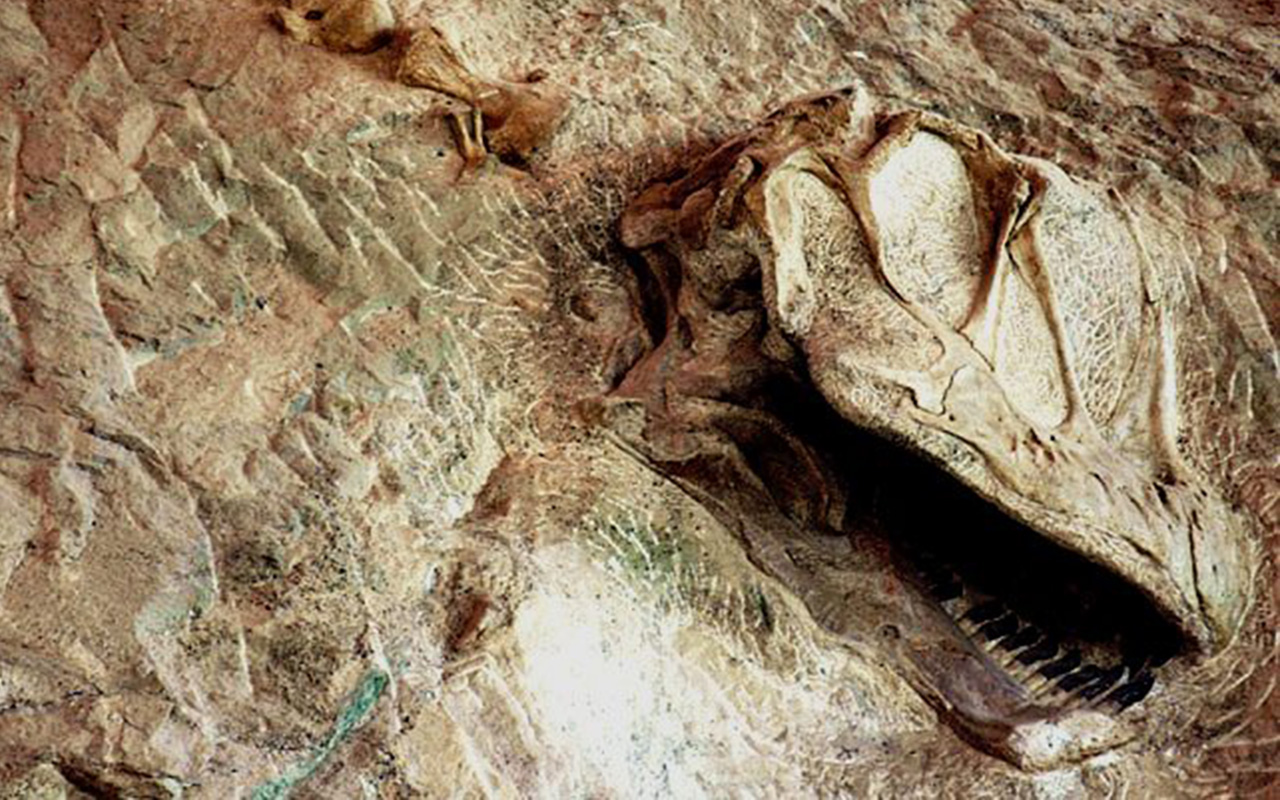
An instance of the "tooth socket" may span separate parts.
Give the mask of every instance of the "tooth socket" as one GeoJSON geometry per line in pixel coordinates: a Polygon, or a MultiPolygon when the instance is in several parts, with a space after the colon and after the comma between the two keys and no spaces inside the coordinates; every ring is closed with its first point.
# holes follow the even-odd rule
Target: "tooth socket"
{"type": "Polygon", "coordinates": [[[999,601],[992,600],[976,605],[965,614],[964,618],[980,625],[995,619],[1008,613],[1008,609],[999,601]]]}
{"type": "Polygon", "coordinates": [[[1013,652],[1034,644],[1041,639],[1043,635],[1041,631],[1033,626],[1029,625],[1024,627],[1014,635],[1004,638],[999,642],[998,647],[1002,650],[1013,652]]]}
{"type": "Polygon", "coordinates": [[[1100,676],[1090,684],[1081,688],[1076,694],[1081,698],[1087,700],[1091,700],[1099,696],[1116,684],[1125,673],[1127,668],[1123,665],[1118,665],[1102,672],[1100,676]]]}
{"type": "Polygon", "coordinates": [[[1114,704],[1118,710],[1123,710],[1144,699],[1153,687],[1155,682],[1154,675],[1149,672],[1142,672],[1132,678],[1127,682],[1109,693],[1101,702],[1114,704]]]}
{"type": "Polygon", "coordinates": [[[1082,663],[1081,653],[1077,650],[1073,650],[1054,661],[1041,667],[1037,672],[1042,676],[1051,680],[1073,671],[1082,663]]]}
{"type": "Polygon", "coordinates": [[[977,631],[987,640],[995,641],[1010,636],[1018,632],[1020,624],[1016,617],[1011,613],[983,624],[977,631]]]}
{"type": "Polygon", "coordinates": [[[1084,665],[1075,671],[1064,675],[1056,681],[1058,688],[1063,691],[1071,692],[1084,687],[1102,677],[1103,669],[1093,665],[1084,665]]]}
{"type": "Polygon", "coordinates": [[[1051,639],[1046,639],[1024,651],[1017,656],[1017,662],[1025,666],[1030,666],[1057,657],[1060,648],[1059,644],[1051,639]]]}

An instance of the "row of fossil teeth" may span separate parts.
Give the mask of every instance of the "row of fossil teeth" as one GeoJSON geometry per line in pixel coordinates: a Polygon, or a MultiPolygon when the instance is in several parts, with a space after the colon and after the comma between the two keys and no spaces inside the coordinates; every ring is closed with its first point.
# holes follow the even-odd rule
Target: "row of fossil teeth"
{"type": "Polygon", "coordinates": [[[1121,711],[1143,700],[1154,686],[1155,678],[1148,658],[1106,667],[1087,663],[1079,648],[1064,649],[1063,644],[1034,625],[1024,623],[1000,601],[990,599],[969,603],[960,580],[947,570],[929,569],[929,589],[967,635],[984,649],[1008,673],[1019,681],[1037,701],[1062,703],[1072,707],[1085,705],[1108,706],[1121,711]]]}

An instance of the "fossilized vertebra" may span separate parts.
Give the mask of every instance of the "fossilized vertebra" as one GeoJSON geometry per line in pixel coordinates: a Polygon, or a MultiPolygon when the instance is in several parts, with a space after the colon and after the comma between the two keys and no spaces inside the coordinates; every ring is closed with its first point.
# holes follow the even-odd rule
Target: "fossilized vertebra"
{"type": "MultiPolygon", "coordinates": [[[[1151,220],[1135,220],[1118,197],[1072,179],[1048,162],[1003,153],[983,134],[918,111],[877,117],[865,92],[851,90],[795,102],[749,133],[721,147],[676,180],[651,187],[623,218],[623,241],[645,250],[667,289],[669,337],[619,390],[624,397],[658,377],[663,408],[677,395],[742,398],[750,379],[732,377],[760,369],[760,356],[743,357],[744,329],[731,321],[757,276],[768,324],[759,349],[776,362],[797,364],[841,417],[925,454],[974,491],[1047,538],[1137,586],[1202,654],[1228,644],[1248,607],[1257,555],[1246,522],[1197,463],[1179,419],[1193,400],[1181,392],[1184,305],[1179,264],[1154,263],[1153,241],[1174,235],[1151,220]]],[[[1025,626],[1013,616],[980,631],[970,616],[974,644],[952,644],[942,623],[892,595],[875,602],[907,621],[886,626],[916,684],[987,746],[1027,767],[1043,768],[1118,744],[1133,733],[1096,708],[1100,697],[1123,709],[1150,690],[1149,655],[1135,661],[1116,650],[1111,664],[1089,664],[1075,651],[1040,669],[1027,686],[1006,679],[991,651],[1025,626]],[[1045,699],[1054,690],[1078,699],[1045,699]]],[[[723,429],[726,410],[700,417],[723,429]]],[[[1030,654],[1037,639],[1030,634],[1014,649],[1030,654]]]]}
{"type": "Polygon", "coordinates": [[[555,133],[567,109],[567,98],[563,92],[543,82],[544,74],[536,71],[519,83],[482,79],[470,71],[442,33],[428,26],[414,31],[409,35],[396,72],[397,79],[403,83],[435,90],[456,98],[471,106],[471,114],[453,114],[451,121],[460,150],[469,165],[477,164],[484,158],[487,147],[502,158],[525,162],[555,133]]]}
{"type": "Polygon", "coordinates": [[[295,39],[339,52],[365,52],[376,49],[389,41],[394,31],[395,17],[387,0],[290,0],[287,6],[276,9],[275,14],[282,28],[295,39]]]}

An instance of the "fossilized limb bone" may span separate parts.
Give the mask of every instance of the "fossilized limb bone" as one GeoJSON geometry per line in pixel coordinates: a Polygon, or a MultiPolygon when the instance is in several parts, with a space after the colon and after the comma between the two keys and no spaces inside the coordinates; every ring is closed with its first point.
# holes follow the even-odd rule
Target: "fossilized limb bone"
{"type": "Polygon", "coordinates": [[[472,115],[453,115],[453,125],[459,147],[468,163],[473,165],[484,159],[486,145],[502,158],[525,162],[556,132],[567,108],[567,96],[553,85],[542,82],[542,75],[537,73],[518,83],[481,79],[469,70],[441,32],[429,26],[414,31],[410,34],[396,73],[396,78],[404,84],[436,90],[472,105],[472,115]]]}
{"type": "MultiPolygon", "coordinates": [[[[485,79],[473,74],[441,31],[429,25],[402,32],[402,47],[397,47],[396,80],[407,85],[432,89],[464,102],[470,108],[452,112],[448,118],[467,168],[481,164],[490,150],[505,160],[519,164],[527,162],[556,132],[569,105],[566,92],[543,80],[545,73],[536,70],[519,83],[485,79]]],[[[370,52],[396,39],[396,18],[387,0],[292,0],[274,11],[280,27],[293,39],[339,52],[370,52]]]]}

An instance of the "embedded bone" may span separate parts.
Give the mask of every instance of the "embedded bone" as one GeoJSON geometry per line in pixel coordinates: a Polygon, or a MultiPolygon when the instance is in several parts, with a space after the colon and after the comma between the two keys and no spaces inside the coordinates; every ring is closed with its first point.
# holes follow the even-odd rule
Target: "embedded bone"
{"type": "MultiPolygon", "coordinates": [[[[1180,327],[1193,312],[1180,288],[1195,265],[1151,255],[1172,252],[1177,230],[1155,218],[1136,218],[1118,194],[1070,177],[1050,163],[1004,152],[982,133],[933,115],[880,109],[859,85],[837,93],[801,98],[638,198],[621,220],[623,242],[642,252],[669,294],[668,339],[653,353],[660,370],[641,361],[618,395],[646,406],[653,426],[730,429],[727,406],[703,417],[697,397],[741,399],[750,374],[803,375],[844,420],[924,456],[1038,535],[1136,586],[1202,657],[1230,646],[1251,604],[1258,565],[1257,539],[1249,519],[1234,508],[1187,427],[1197,402],[1185,362],[1198,332],[1180,327]],[[726,296],[743,290],[756,262],[766,326],[757,360],[740,358],[750,335],[724,342],[726,296]],[[718,356],[730,364],[730,372],[704,371],[718,356]]],[[[887,622],[899,668],[917,690],[981,746],[1027,769],[1047,769],[1118,746],[1136,735],[1126,724],[1079,707],[1114,684],[1126,670],[1113,652],[1103,664],[1088,663],[1096,651],[1050,643],[1029,649],[1007,673],[993,654],[1020,624],[998,600],[982,602],[949,623],[935,620],[893,586],[853,596],[832,577],[783,578],[802,585],[817,619],[838,635],[857,640],[876,618],[887,622]],[[950,623],[969,640],[958,644],[950,623]]],[[[1121,711],[1150,692],[1149,675],[1115,690],[1113,706],[1121,711]]],[[[690,456],[640,437],[658,463],[684,463],[690,456]]],[[[757,557],[781,577],[795,566],[760,543],[757,557]]],[[[963,548],[966,534],[957,527],[950,543],[963,548]]]]}
{"type": "Polygon", "coordinates": [[[276,9],[275,14],[282,28],[292,37],[302,42],[319,46],[338,52],[366,52],[388,44],[394,31],[395,17],[388,0],[289,0],[287,5],[276,9]]]}
{"type": "MultiPolygon", "coordinates": [[[[1206,651],[1228,643],[1248,606],[1256,557],[1247,522],[1177,445],[1189,396],[1179,391],[1181,335],[1177,321],[1190,313],[1173,289],[1187,264],[1153,262],[1149,240],[1177,236],[1153,222],[1140,226],[1116,196],[1069,177],[1049,163],[1004,153],[983,134],[935,117],[911,111],[878,119],[884,134],[870,137],[866,95],[836,96],[775,122],[738,144],[737,170],[756,170],[746,188],[727,175],[723,185],[751,211],[745,226],[762,266],[764,300],[772,325],[804,355],[813,381],[834,408],[853,423],[903,441],[1042,534],[1117,572],[1141,588],[1206,651]]],[[[667,196],[651,190],[624,221],[624,233],[635,246],[652,240],[667,196]]],[[[678,224],[714,238],[717,222],[703,205],[678,224]]],[[[688,259],[694,280],[712,283],[718,276],[695,273],[728,257],[688,259]]]]}
{"type": "Polygon", "coordinates": [[[4,0],[0,23],[0,798],[149,797],[1265,797],[1275,794],[1280,710],[1274,567],[1264,561],[1234,637],[1215,634],[1172,556],[1121,580],[1106,547],[1152,540],[1134,518],[1166,519],[1224,497],[1246,535],[1275,549],[1280,528],[1276,324],[1277,49],[1267,3],[913,2],[892,3],[323,0],[4,0]],[[1160,453],[1162,482],[1104,531],[1021,524],[914,454],[857,426],[872,418],[954,446],[952,467],[1075,509],[1076,484],[1044,488],[1017,463],[991,465],[964,437],[987,431],[996,386],[1024,431],[1073,430],[1072,458],[1117,457],[1106,492],[1160,453]],[[1044,637],[1020,649],[992,648],[965,614],[993,598],[1044,637]],[[1083,664],[1126,674],[1096,697],[1064,692],[1037,671],[1078,647],[1083,664]],[[442,30],[458,47],[419,36],[441,92],[397,81],[396,31],[442,30]],[[776,259],[781,231],[761,199],[764,182],[799,203],[798,259],[776,259]],[[469,75],[513,93],[486,95],[453,132],[441,115],[470,104],[469,75]],[[1074,247],[1108,283],[1082,287],[1058,268],[1074,247]],[[871,91],[779,102],[861,78],[871,91]],[[1094,217],[1087,242],[1053,227],[1071,215],[1094,217]],[[452,136],[483,166],[460,179],[452,136]],[[1168,604],[1184,604],[1194,638],[1172,629],[1168,604]],[[1186,500],[1172,484],[1208,484],[1210,500],[1186,500]],[[830,374],[843,352],[865,382],[830,374]],[[1046,537],[1073,547],[1099,541],[1091,564],[1046,537]],[[884,163],[872,173],[859,165],[884,141],[884,163]],[[1159,400],[1140,379],[1162,363],[1159,400]],[[1139,287],[1143,303],[1102,318],[1139,287]],[[571,100],[548,114],[553,80],[571,100]],[[451,95],[442,75],[465,69],[451,95]]]}

